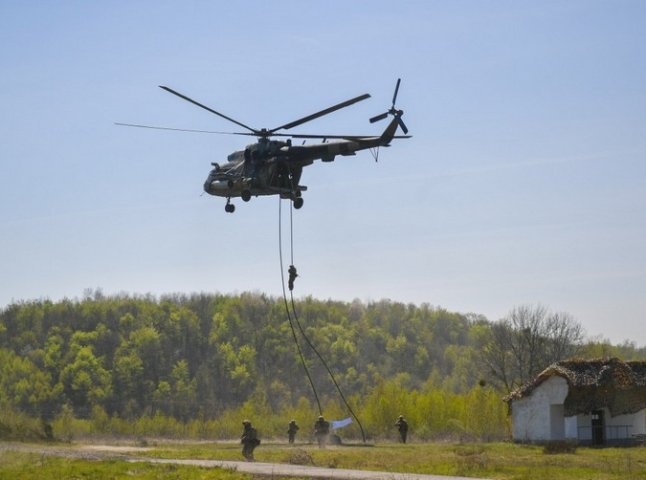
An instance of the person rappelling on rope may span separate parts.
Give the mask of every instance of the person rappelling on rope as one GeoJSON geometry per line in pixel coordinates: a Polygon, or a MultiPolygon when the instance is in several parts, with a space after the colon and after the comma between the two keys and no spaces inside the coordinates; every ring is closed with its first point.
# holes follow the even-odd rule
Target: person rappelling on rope
{"type": "MultiPolygon", "coordinates": [[[[279,206],[278,210],[279,222],[278,228],[280,265],[281,275],[281,285],[283,289],[284,302],[287,316],[296,348],[318,406],[319,413],[322,411],[321,404],[313,381],[301,350],[294,325],[297,325],[303,339],[309,346],[319,359],[321,363],[325,368],[348,411],[356,421],[359,427],[364,443],[366,443],[366,435],[359,419],[353,411],[345,397],[326,361],[321,355],[308,337],[300,323],[296,310],[293,297],[291,302],[292,312],[290,310],[286,292],[284,286],[284,269],[282,246],[282,222],[281,207],[282,201],[279,200],[279,206]]],[[[321,415],[320,422],[316,421],[315,430],[315,434],[320,446],[323,447],[329,434],[330,425],[321,415]]],[[[293,264],[288,267],[288,285],[290,292],[293,291],[295,279],[299,276],[296,268],[293,264]]],[[[291,237],[291,260],[293,263],[293,227],[290,222],[291,237]]]]}
{"type": "Polygon", "coordinates": [[[298,276],[296,268],[294,265],[290,265],[288,272],[289,276],[288,283],[289,290],[292,291],[294,287],[294,281],[298,276]]]}

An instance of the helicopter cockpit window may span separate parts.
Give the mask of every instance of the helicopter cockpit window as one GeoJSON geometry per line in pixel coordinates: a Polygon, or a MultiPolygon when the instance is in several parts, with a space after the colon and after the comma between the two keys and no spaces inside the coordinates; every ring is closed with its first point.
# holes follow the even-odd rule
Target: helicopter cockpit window
{"type": "Polygon", "coordinates": [[[243,151],[237,151],[235,152],[234,152],[227,157],[228,162],[232,162],[240,160],[243,157],[244,153],[243,151]]]}

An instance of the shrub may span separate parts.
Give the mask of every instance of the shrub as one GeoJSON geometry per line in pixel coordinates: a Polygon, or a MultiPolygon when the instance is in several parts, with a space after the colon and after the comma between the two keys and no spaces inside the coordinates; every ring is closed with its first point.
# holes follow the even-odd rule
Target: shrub
{"type": "Polygon", "coordinates": [[[296,449],[292,451],[287,459],[287,463],[291,464],[300,465],[314,465],[314,461],[312,457],[306,450],[300,449],[296,449]]]}
{"type": "Polygon", "coordinates": [[[577,446],[576,441],[572,440],[557,440],[553,441],[546,442],[543,448],[543,454],[558,454],[563,453],[572,454],[576,453],[577,446]]]}
{"type": "Polygon", "coordinates": [[[51,426],[47,423],[38,419],[32,418],[23,413],[10,410],[0,411],[0,439],[5,440],[31,441],[38,440],[52,440],[51,426]]]}

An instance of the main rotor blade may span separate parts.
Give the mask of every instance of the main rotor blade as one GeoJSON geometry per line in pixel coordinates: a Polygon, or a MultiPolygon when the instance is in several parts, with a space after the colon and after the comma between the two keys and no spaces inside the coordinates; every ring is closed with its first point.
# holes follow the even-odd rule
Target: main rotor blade
{"type": "MultiPolygon", "coordinates": [[[[315,134],[295,134],[279,133],[275,133],[270,135],[273,137],[295,138],[310,139],[338,139],[353,140],[372,139],[379,138],[381,135],[337,135],[315,134]]],[[[409,138],[412,136],[406,135],[396,135],[392,138],[409,138]]],[[[253,134],[241,133],[239,135],[251,135],[253,134]]]]}
{"type": "MultiPolygon", "coordinates": [[[[369,139],[375,139],[380,138],[380,135],[332,135],[310,134],[274,134],[271,136],[289,137],[293,138],[330,139],[360,140],[369,139]]],[[[392,138],[409,138],[412,136],[406,135],[396,135],[392,138]]]]}
{"type": "Polygon", "coordinates": [[[208,111],[219,116],[248,130],[256,134],[259,132],[257,130],[242,123],[225,115],[210,108],[180,93],[168,87],[159,85],[159,87],[187,101],[208,111]]]}
{"type": "Polygon", "coordinates": [[[289,129],[328,114],[340,109],[346,107],[363,100],[370,98],[370,94],[364,94],[349,100],[340,103],[326,109],[302,118],[300,119],[275,128],[269,131],[269,133],[272,133],[282,129],[289,129]]]}
{"type": "Polygon", "coordinates": [[[396,100],[398,93],[399,88],[401,80],[401,78],[398,78],[396,85],[396,88],[393,97],[392,105],[394,106],[396,104],[396,100]]]}
{"type": "Polygon", "coordinates": [[[115,122],[114,125],[122,126],[142,128],[163,130],[178,131],[184,132],[199,133],[216,134],[239,135],[252,136],[256,134],[247,132],[231,132],[215,131],[211,131],[192,129],[184,129],[168,127],[154,126],[146,125],[115,122]]]}
{"type": "Polygon", "coordinates": [[[318,139],[334,139],[357,140],[369,138],[379,138],[379,135],[363,135],[365,136],[357,135],[333,135],[311,134],[275,134],[272,136],[287,136],[293,138],[318,139]]]}

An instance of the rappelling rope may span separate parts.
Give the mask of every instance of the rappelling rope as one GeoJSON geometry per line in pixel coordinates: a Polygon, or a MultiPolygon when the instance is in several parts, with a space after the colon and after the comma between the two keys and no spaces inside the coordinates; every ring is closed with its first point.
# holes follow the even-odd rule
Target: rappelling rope
{"type": "MultiPolygon", "coordinates": [[[[319,415],[322,415],[322,407],[314,384],[300,347],[294,327],[290,312],[286,294],[284,276],[282,248],[282,218],[281,199],[279,194],[279,223],[278,227],[279,233],[279,255],[280,259],[281,281],[285,308],[293,338],[302,364],[310,384],[318,406],[319,415]]],[[[293,248],[292,250],[292,266],[293,264],[293,248]]],[[[293,242],[293,236],[292,238],[292,244],[293,242]]]]}
{"type": "MultiPolygon", "coordinates": [[[[310,340],[303,329],[296,312],[292,288],[290,288],[290,295],[293,318],[301,334],[309,346],[319,359],[329,375],[343,402],[352,416],[356,421],[361,431],[363,442],[366,443],[366,436],[362,425],[359,419],[350,406],[326,361],[318,351],[310,340]]],[[[289,320],[295,342],[301,355],[301,360],[307,371],[300,347],[297,340],[293,326],[292,317],[287,306],[287,299],[285,293],[284,278],[282,256],[282,242],[280,242],[281,273],[283,294],[289,320]]],[[[291,268],[294,264],[293,231],[293,209],[290,201],[290,252],[291,268]]],[[[279,198],[279,230],[282,230],[282,219],[280,203],[280,196],[279,198]]],[[[308,372],[308,376],[318,403],[319,402],[315,388],[311,378],[308,372]]],[[[321,407],[319,403],[319,412],[321,412],[321,407]]],[[[283,238],[280,234],[278,238],[283,238]]]]}
{"type": "Polygon", "coordinates": [[[364,444],[366,441],[365,432],[359,419],[352,409],[345,397],[341,389],[327,363],[311,342],[303,329],[297,316],[294,304],[293,294],[290,292],[293,315],[300,332],[307,343],[317,356],[327,371],[341,398],[350,413],[357,423],[360,429],[364,444]]]}

